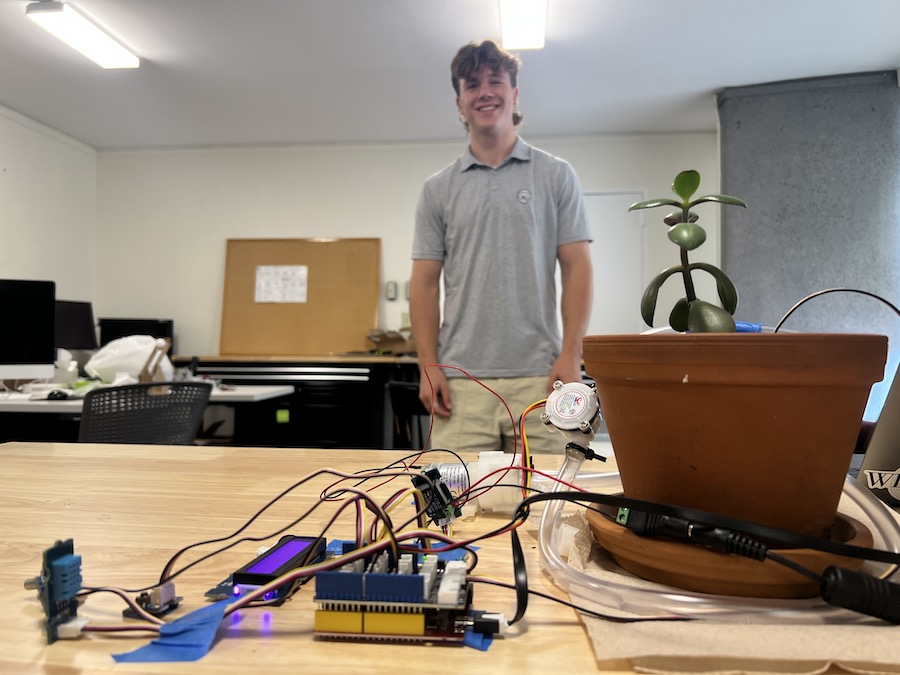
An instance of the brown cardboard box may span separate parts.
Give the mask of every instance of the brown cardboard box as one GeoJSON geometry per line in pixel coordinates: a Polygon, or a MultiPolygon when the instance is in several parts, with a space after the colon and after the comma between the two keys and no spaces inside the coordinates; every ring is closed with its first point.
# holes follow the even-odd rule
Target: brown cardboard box
{"type": "Polygon", "coordinates": [[[411,328],[407,327],[403,327],[397,331],[384,331],[376,329],[369,332],[367,339],[375,345],[375,350],[380,353],[401,354],[416,354],[416,348],[415,341],[412,335],[411,328]]]}

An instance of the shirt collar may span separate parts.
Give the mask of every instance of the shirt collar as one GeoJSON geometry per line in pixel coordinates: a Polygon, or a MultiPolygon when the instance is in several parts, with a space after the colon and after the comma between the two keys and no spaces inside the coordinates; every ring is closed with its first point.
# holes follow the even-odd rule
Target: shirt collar
{"type": "MultiPolygon", "coordinates": [[[[500,168],[513,160],[527,162],[531,160],[532,156],[532,148],[518,136],[513,149],[509,156],[496,168],[500,168]]],[[[486,167],[488,166],[476,159],[472,154],[470,147],[467,146],[460,160],[460,172],[464,172],[471,168],[479,166],[486,167]]]]}

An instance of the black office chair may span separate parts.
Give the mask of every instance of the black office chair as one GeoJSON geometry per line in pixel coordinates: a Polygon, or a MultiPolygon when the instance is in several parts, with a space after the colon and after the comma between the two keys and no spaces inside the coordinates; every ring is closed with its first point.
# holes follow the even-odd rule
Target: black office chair
{"type": "Polygon", "coordinates": [[[193,444],[202,426],[203,416],[211,394],[213,385],[208,382],[153,382],[100,388],[90,391],[85,397],[79,431],[79,442],[142,444],[165,444],[186,445],[193,444]]]}
{"type": "Polygon", "coordinates": [[[418,397],[419,389],[419,382],[389,381],[386,385],[389,394],[393,415],[393,448],[403,448],[422,449],[427,431],[430,414],[418,397]]]}

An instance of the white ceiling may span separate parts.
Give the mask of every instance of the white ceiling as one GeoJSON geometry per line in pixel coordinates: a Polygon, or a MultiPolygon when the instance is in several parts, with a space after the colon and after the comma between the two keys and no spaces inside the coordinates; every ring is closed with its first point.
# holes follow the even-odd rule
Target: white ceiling
{"type": "MultiPolygon", "coordinates": [[[[449,63],[458,48],[469,41],[499,36],[499,0],[78,0],[74,3],[102,21],[143,58],[140,70],[104,71],[54,39],[24,17],[26,0],[0,0],[0,104],[99,149],[235,145],[444,140],[462,138],[449,77],[449,63]]],[[[543,136],[715,129],[714,93],[721,88],[808,77],[894,69],[900,65],[900,0],[550,0],[546,49],[521,53],[520,106],[525,115],[524,135],[543,136]]]]}

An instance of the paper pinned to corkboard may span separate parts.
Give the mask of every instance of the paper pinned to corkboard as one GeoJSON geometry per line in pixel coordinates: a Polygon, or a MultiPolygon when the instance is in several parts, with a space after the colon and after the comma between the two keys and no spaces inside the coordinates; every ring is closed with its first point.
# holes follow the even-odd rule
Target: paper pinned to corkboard
{"type": "Polygon", "coordinates": [[[308,265],[261,265],[256,267],[255,290],[255,302],[260,303],[267,302],[298,303],[306,303],[308,295],[308,265]]]}

